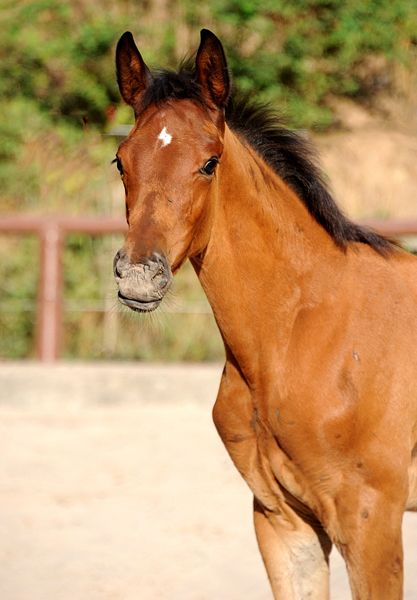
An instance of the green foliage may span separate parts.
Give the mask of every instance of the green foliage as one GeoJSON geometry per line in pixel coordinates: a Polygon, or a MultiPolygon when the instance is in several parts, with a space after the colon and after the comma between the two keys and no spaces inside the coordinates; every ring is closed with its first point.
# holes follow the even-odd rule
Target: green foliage
{"type": "Polygon", "coordinates": [[[10,101],[0,99],[0,137],[2,141],[0,152],[0,208],[2,212],[14,211],[31,212],[64,212],[68,214],[83,212],[108,213],[106,182],[106,169],[114,152],[114,140],[104,141],[99,134],[93,132],[87,133],[80,128],[72,126],[65,120],[54,124],[50,115],[42,111],[35,101],[18,97],[10,101]]]}
{"type": "Polygon", "coordinates": [[[417,4],[415,0],[297,0],[291,3],[280,0],[266,0],[260,4],[254,0],[214,0],[211,4],[213,13],[218,23],[235,80],[244,88],[259,91],[264,98],[287,108],[291,114],[294,125],[301,127],[326,127],[331,124],[332,116],[326,104],[326,97],[331,94],[361,98],[368,97],[380,88],[390,84],[390,64],[397,62],[405,63],[415,57],[417,22],[417,4]],[[386,60],[383,69],[362,68],[370,56],[383,56],[386,60]]]}
{"type": "Polygon", "coordinates": [[[328,125],[331,121],[331,114],[325,103],[328,93],[362,97],[372,94],[379,86],[389,84],[388,63],[405,62],[415,55],[417,36],[417,0],[296,0],[292,2],[281,0],[214,0],[203,5],[187,0],[176,0],[168,4],[161,22],[151,11],[153,3],[137,2],[114,5],[102,0],[93,4],[68,0],[27,0],[16,3],[3,0],[0,6],[2,33],[0,40],[0,99],[22,97],[34,101],[56,121],[66,119],[80,126],[82,117],[87,117],[89,123],[103,126],[106,122],[105,110],[109,104],[118,104],[120,100],[114,76],[114,47],[119,36],[127,28],[132,29],[147,60],[173,66],[177,61],[182,26],[188,27],[191,46],[196,47],[199,29],[209,24],[224,42],[235,81],[245,89],[257,90],[263,97],[289,109],[297,126],[328,125]],[[368,71],[364,73],[360,66],[372,55],[383,55],[387,61],[385,73],[368,71]],[[146,19],[147,11],[153,18],[146,19]]]}
{"type": "Polygon", "coordinates": [[[119,100],[111,54],[114,43],[125,24],[123,17],[116,20],[102,8],[96,11],[94,7],[85,6],[66,0],[45,0],[41,1],[3,3],[0,12],[2,24],[2,35],[0,39],[0,97],[9,99],[19,97],[35,100],[41,110],[47,112],[56,119],[65,119],[80,123],[82,117],[88,117],[90,122],[102,124],[107,120],[104,111],[109,104],[119,100]]]}
{"type": "Polygon", "coordinates": [[[38,271],[37,258],[39,242],[34,236],[23,236],[1,235],[0,241],[0,357],[19,358],[32,356],[35,331],[34,317],[36,308],[36,300],[38,271]]]}

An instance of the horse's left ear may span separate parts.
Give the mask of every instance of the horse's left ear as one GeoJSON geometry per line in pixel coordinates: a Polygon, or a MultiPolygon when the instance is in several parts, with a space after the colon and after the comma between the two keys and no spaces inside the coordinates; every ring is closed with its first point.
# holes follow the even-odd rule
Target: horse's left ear
{"type": "Polygon", "coordinates": [[[208,30],[204,29],[201,32],[201,40],[196,59],[196,75],[208,103],[211,108],[224,108],[227,102],[230,91],[230,78],[225,55],[222,44],[216,36],[208,30]]]}

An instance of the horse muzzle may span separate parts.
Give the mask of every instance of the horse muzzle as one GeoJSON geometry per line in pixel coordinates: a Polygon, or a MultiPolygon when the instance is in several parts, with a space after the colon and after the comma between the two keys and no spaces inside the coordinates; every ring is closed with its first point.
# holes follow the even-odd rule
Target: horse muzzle
{"type": "Polygon", "coordinates": [[[114,273],[115,279],[118,285],[118,297],[120,302],[135,311],[140,312],[150,312],[154,310],[158,307],[170,286],[172,279],[172,274],[164,255],[155,251],[148,257],[144,257],[138,262],[132,263],[123,249],[119,250],[114,259],[114,273]]]}

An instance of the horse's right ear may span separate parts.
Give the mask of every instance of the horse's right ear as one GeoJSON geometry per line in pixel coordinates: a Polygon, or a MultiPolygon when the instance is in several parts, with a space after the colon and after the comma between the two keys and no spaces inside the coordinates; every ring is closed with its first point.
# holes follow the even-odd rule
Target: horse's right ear
{"type": "Polygon", "coordinates": [[[132,35],[130,32],[125,32],[118,41],[116,52],[116,68],[117,80],[120,92],[125,102],[133,108],[137,105],[143,93],[146,89],[152,78],[151,72],[144,62],[140,53],[137,48],[132,35]]]}
{"type": "Polygon", "coordinates": [[[208,103],[213,108],[218,108],[223,109],[227,102],[230,91],[230,78],[225,55],[221,42],[211,31],[204,29],[201,32],[201,39],[200,46],[197,52],[196,61],[196,76],[208,103]]]}

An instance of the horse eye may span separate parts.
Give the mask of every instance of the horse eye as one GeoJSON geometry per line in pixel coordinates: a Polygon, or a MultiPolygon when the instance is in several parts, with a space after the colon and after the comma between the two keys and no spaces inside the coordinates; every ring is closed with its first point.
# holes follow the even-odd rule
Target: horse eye
{"type": "Polygon", "coordinates": [[[116,157],[112,162],[112,163],[116,163],[116,166],[119,171],[119,172],[122,176],[124,173],[124,169],[122,164],[119,158],[120,157],[116,157]]]}
{"type": "Polygon", "coordinates": [[[217,164],[220,164],[220,161],[215,157],[211,157],[200,170],[200,174],[201,173],[205,175],[212,175],[214,172],[215,168],[217,164]]]}

